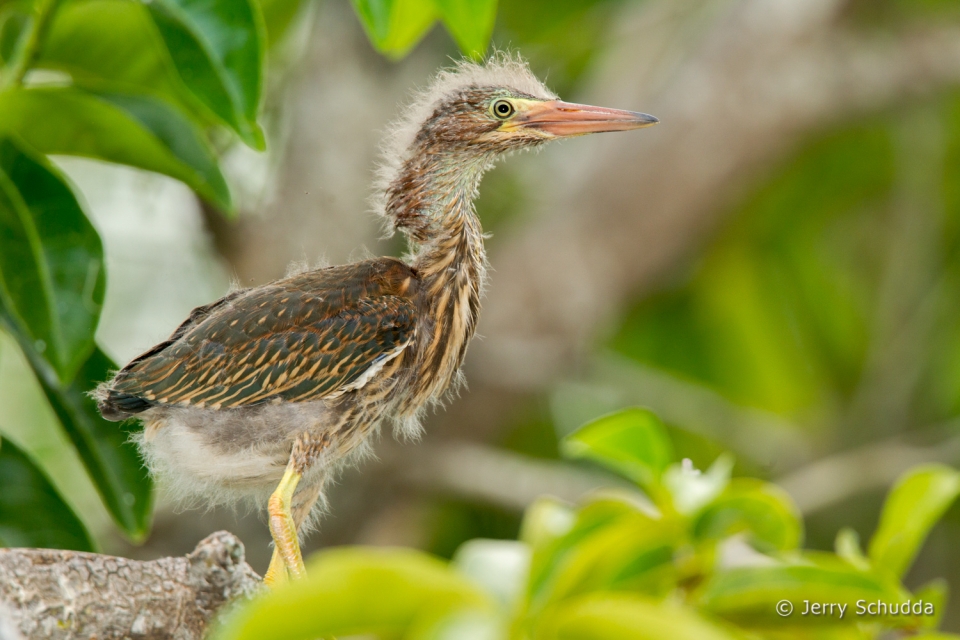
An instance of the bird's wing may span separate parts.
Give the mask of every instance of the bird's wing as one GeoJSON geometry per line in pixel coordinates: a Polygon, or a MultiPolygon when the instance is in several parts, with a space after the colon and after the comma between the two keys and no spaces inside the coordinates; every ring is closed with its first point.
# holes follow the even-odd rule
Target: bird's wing
{"type": "Polygon", "coordinates": [[[383,259],[310,272],[242,293],[196,310],[169,340],[129,363],[109,386],[104,404],[114,403],[121,413],[134,413],[155,405],[225,408],[256,404],[276,399],[292,402],[310,401],[362,386],[384,363],[397,356],[413,339],[416,317],[414,297],[417,282],[415,274],[401,262],[383,259]]]}

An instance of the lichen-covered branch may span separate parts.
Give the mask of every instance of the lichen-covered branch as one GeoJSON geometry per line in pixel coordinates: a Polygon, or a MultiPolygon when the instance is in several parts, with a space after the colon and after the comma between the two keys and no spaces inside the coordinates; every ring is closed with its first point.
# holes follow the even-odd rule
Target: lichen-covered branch
{"type": "Polygon", "coordinates": [[[216,612],[232,600],[253,596],[260,587],[260,579],[245,561],[243,544],[229,532],[219,532],[206,537],[188,556],[147,561],[139,561],[90,553],[42,549],[0,549],[0,638],[7,640],[13,628],[28,639],[153,639],[200,640],[216,612]]]}

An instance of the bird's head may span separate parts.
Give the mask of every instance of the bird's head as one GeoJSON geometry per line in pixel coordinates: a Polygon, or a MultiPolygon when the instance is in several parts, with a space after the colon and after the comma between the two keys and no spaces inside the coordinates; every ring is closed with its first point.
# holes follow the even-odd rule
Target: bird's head
{"type": "Polygon", "coordinates": [[[484,64],[464,62],[452,69],[441,72],[427,89],[416,96],[406,114],[396,125],[384,155],[388,164],[427,148],[436,153],[448,151],[462,157],[464,153],[486,158],[519,149],[537,146],[547,141],[599,132],[620,131],[647,127],[659,122],[655,117],[642,113],[563,102],[535,77],[524,62],[507,54],[499,54],[484,64]]]}
{"type": "Polygon", "coordinates": [[[416,95],[404,114],[394,125],[386,138],[373,205],[398,228],[420,228],[437,212],[436,204],[449,202],[448,196],[459,190],[474,193],[480,178],[499,156],[512,151],[535,147],[552,140],[601,132],[631,130],[650,126],[659,122],[655,117],[642,113],[563,102],[535,77],[523,61],[508,54],[498,54],[483,64],[463,62],[438,74],[431,85],[416,95]]]}
{"type": "Polygon", "coordinates": [[[533,146],[552,140],[601,132],[622,131],[647,127],[657,123],[657,118],[643,113],[563,102],[543,88],[534,94],[513,86],[504,78],[501,84],[463,87],[437,104],[432,115],[423,123],[418,134],[419,142],[475,152],[479,155],[496,154],[533,146]]]}
{"type": "Polygon", "coordinates": [[[537,145],[551,140],[601,132],[620,131],[647,127],[657,123],[657,117],[642,113],[562,102],[534,77],[523,63],[506,57],[484,65],[463,65],[455,72],[439,78],[432,92],[432,111],[422,122],[417,133],[417,143],[454,150],[474,152],[478,155],[498,154],[537,145]]]}

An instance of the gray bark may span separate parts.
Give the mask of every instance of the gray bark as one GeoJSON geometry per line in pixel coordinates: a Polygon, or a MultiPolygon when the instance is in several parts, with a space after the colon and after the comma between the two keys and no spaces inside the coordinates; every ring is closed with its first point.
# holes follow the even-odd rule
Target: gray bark
{"type": "Polygon", "coordinates": [[[239,598],[251,598],[260,588],[260,578],[245,562],[243,545],[232,533],[217,532],[202,540],[194,551],[184,557],[164,558],[152,561],[139,561],[91,553],[43,549],[0,549],[0,640],[19,640],[16,632],[29,639],[152,639],[200,640],[215,615],[223,606],[239,598]]]}

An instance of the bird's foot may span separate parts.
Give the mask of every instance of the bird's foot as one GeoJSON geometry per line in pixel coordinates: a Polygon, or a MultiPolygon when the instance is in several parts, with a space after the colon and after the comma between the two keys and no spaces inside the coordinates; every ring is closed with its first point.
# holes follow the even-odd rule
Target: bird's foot
{"type": "Polygon", "coordinates": [[[275,547],[269,567],[263,579],[264,584],[268,587],[272,589],[282,586],[289,582],[290,578],[279,551],[275,547]]]}
{"type": "Polygon", "coordinates": [[[287,469],[275,492],[271,495],[268,505],[270,531],[274,541],[275,547],[271,563],[264,580],[268,586],[274,587],[284,583],[290,578],[295,580],[307,576],[299,545],[297,526],[291,512],[292,499],[301,476],[291,465],[287,469]]]}

